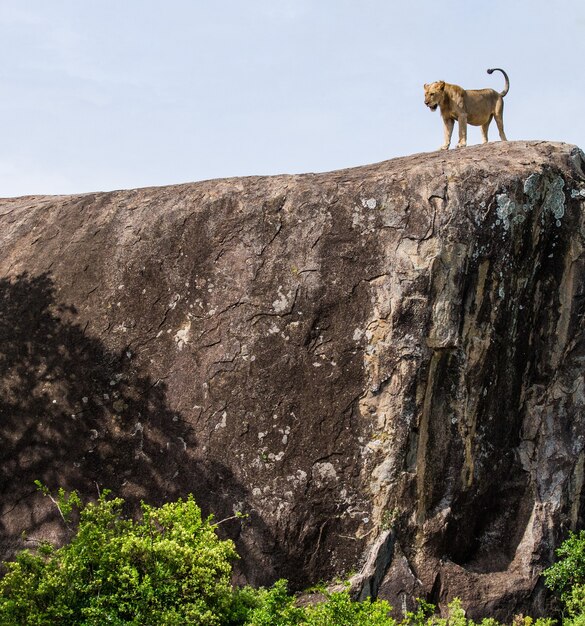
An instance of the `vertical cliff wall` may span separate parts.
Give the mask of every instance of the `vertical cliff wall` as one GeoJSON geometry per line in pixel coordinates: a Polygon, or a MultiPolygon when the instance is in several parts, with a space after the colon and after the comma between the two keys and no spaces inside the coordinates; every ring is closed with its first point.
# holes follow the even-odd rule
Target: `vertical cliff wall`
{"type": "Polygon", "coordinates": [[[585,303],[584,234],[585,183],[582,152],[565,144],[511,142],[415,156],[328,174],[231,179],[168,187],[62,197],[31,197],[0,200],[0,520],[2,556],[44,537],[59,538],[60,528],[49,504],[35,490],[34,479],[91,495],[105,486],[130,499],[159,502],[193,492],[205,509],[223,518],[238,509],[251,514],[247,525],[225,525],[240,549],[239,578],[263,584],[284,575],[298,588],[353,571],[356,592],[379,594],[400,608],[422,594],[441,605],[457,594],[475,615],[539,609],[543,598],[537,576],[564,532],[583,524],[584,413],[585,403],[583,313],[585,303]]]}

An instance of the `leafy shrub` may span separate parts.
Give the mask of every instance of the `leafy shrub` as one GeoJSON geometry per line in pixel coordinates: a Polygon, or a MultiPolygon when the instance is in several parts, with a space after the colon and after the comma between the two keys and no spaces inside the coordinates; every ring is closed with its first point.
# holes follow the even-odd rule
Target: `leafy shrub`
{"type": "Polygon", "coordinates": [[[294,596],[290,595],[287,590],[287,582],[284,580],[279,580],[269,589],[261,589],[257,590],[257,607],[249,613],[245,622],[246,626],[292,626],[305,624],[305,610],[295,606],[295,600],[294,596]]]}
{"type": "Polygon", "coordinates": [[[104,491],[95,503],[83,504],[75,492],[68,494],[61,489],[55,498],[39,482],[38,487],[55,503],[65,523],[69,525],[73,511],[79,511],[79,522],[70,542],[59,548],[45,542],[35,552],[25,550],[18,554],[15,561],[4,564],[6,572],[0,583],[0,626],[45,626],[52,625],[69,626],[136,625],[177,626],[181,625],[218,626],[396,626],[388,616],[390,608],[386,602],[352,602],[348,592],[327,594],[327,601],[313,607],[296,607],[294,597],[288,593],[286,580],[277,581],[270,589],[232,588],[230,583],[231,563],[237,556],[233,542],[219,540],[212,518],[203,519],[199,508],[191,497],[156,508],[143,503],[141,519],[135,521],[122,515],[123,500],[104,491]]]}
{"type": "Polygon", "coordinates": [[[396,626],[395,621],[389,617],[390,606],[384,601],[374,601],[366,600],[362,602],[352,601],[348,591],[330,593],[323,590],[326,600],[313,606],[299,607],[295,606],[295,598],[288,594],[285,579],[276,582],[272,588],[259,590],[258,594],[259,604],[257,608],[251,612],[245,626],[396,626]]]}
{"type": "MultiPolygon", "coordinates": [[[[123,500],[104,491],[95,503],[83,505],[76,493],[68,494],[60,489],[55,499],[40,483],[42,492],[52,499],[72,533],[70,542],[59,548],[47,543],[40,545],[36,551],[25,550],[18,554],[15,561],[4,564],[6,572],[0,583],[0,626],[81,626],[124,625],[145,626],[398,626],[389,615],[391,608],[384,600],[353,602],[348,590],[333,593],[321,588],[326,600],[312,606],[298,607],[295,597],[287,592],[287,581],[279,580],[269,589],[233,588],[230,582],[232,561],[238,557],[233,542],[218,539],[212,517],[204,519],[192,496],[157,508],[142,503],[140,520],[132,520],[122,514],[123,500]],[[78,511],[78,522],[74,530],[70,521],[73,511],[78,511]]],[[[568,612],[563,626],[585,626],[585,532],[569,536],[556,553],[562,558],[544,573],[547,586],[559,592],[568,612]]],[[[456,597],[450,604],[447,619],[434,615],[435,607],[419,599],[417,611],[407,613],[399,626],[477,626],[472,620],[467,619],[460,600],[456,597]]],[[[514,626],[553,626],[553,620],[517,616],[514,626]]],[[[501,626],[496,620],[487,617],[478,626],[501,626]]]]}
{"type": "Polygon", "coordinates": [[[429,618],[434,614],[436,609],[435,605],[427,602],[421,598],[417,598],[417,610],[413,612],[409,611],[405,613],[401,626],[425,626],[429,622],[429,618]]]}
{"type": "Polygon", "coordinates": [[[391,608],[387,602],[380,600],[372,601],[368,598],[362,602],[352,601],[348,592],[344,591],[330,594],[326,593],[327,601],[306,608],[306,626],[336,626],[340,625],[349,626],[395,626],[395,621],[388,615],[391,608]]]}
{"type": "Polygon", "coordinates": [[[86,626],[133,624],[144,626],[149,624],[165,626],[189,624],[218,625],[225,623],[232,610],[231,561],[237,557],[233,542],[218,539],[211,518],[204,520],[192,497],[156,508],[142,503],[142,518],[137,522],[122,516],[122,498],[110,498],[105,491],[95,503],[88,504],[81,509],[78,530],[69,543],[57,549],[49,544],[42,545],[35,553],[25,550],[18,555],[15,562],[6,563],[7,572],[0,582],[0,624],[36,626],[51,624],[86,626]]]}
{"type": "Polygon", "coordinates": [[[571,533],[556,551],[559,560],[543,572],[546,586],[559,593],[562,602],[567,604],[573,614],[585,612],[585,603],[583,603],[583,592],[578,590],[585,585],[585,530],[578,533],[571,533]]]}
{"type": "Polygon", "coordinates": [[[569,593],[565,595],[565,604],[568,615],[575,619],[579,616],[585,625],[585,585],[577,584],[571,588],[569,593]]]}
{"type": "Polygon", "coordinates": [[[560,559],[543,572],[545,584],[548,588],[557,592],[564,607],[565,611],[563,622],[563,626],[585,626],[585,531],[581,530],[578,534],[571,532],[567,538],[555,552],[560,559]]]}

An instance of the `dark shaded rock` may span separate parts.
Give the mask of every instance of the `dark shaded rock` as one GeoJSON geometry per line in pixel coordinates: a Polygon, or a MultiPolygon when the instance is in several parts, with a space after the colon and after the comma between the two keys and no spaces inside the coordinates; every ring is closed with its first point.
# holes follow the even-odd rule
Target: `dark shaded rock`
{"type": "Polygon", "coordinates": [[[258,584],[287,576],[296,589],[355,570],[356,593],[370,589],[400,608],[419,594],[443,605],[457,594],[473,615],[539,611],[544,600],[538,576],[567,530],[583,525],[584,305],[583,211],[585,199],[582,152],[565,144],[510,142],[397,159],[376,165],[325,174],[220,180],[169,187],[65,197],[32,197],[0,200],[0,316],[1,550],[4,557],[40,537],[62,537],[55,513],[34,487],[34,480],[91,494],[106,486],[135,503],[141,498],[157,503],[193,492],[204,509],[223,519],[239,509],[251,514],[246,526],[230,522],[221,528],[239,542],[239,579],[258,584]]]}
{"type": "Polygon", "coordinates": [[[407,559],[400,548],[400,546],[395,546],[393,557],[386,572],[382,583],[377,591],[377,596],[393,600],[394,619],[401,619],[407,611],[415,612],[417,609],[417,598],[423,598],[427,595],[422,587],[421,583],[414,574],[407,559]]]}

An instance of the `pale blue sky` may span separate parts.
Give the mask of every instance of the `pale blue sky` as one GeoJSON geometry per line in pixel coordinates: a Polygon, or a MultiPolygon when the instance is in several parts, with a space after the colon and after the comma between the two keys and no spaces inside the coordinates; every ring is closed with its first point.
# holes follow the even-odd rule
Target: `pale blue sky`
{"type": "MultiPolygon", "coordinates": [[[[504,116],[508,138],[564,141],[585,147],[584,71],[585,7],[583,0],[492,0],[488,2],[444,0],[295,0],[0,0],[0,196],[46,193],[68,193],[169,184],[219,177],[332,170],[435,149],[443,142],[440,115],[424,108],[422,84],[441,79],[470,88],[493,87],[500,91],[504,84],[501,74],[486,75],[487,67],[504,67],[512,81],[504,116]]],[[[469,143],[480,142],[479,128],[469,130],[469,143]]],[[[494,124],[489,138],[498,138],[494,124]]]]}

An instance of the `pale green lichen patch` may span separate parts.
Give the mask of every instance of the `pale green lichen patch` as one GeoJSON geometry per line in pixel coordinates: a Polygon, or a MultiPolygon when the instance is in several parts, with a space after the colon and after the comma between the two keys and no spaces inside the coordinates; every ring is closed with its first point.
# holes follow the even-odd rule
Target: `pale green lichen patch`
{"type": "MultiPolygon", "coordinates": [[[[501,225],[505,231],[509,231],[513,224],[520,224],[524,222],[527,214],[536,207],[540,205],[542,212],[541,219],[544,224],[544,217],[548,213],[553,215],[557,227],[561,225],[561,220],[565,212],[565,195],[564,190],[565,182],[562,176],[549,173],[532,173],[524,182],[523,191],[527,201],[523,203],[519,202],[506,193],[496,194],[496,208],[497,218],[494,225],[501,225]]],[[[581,197],[581,191],[578,196],[581,197]]]]}
{"type": "Polygon", "coordinates": [[[497,206],[496,210],[498,218],[496,224],[501,224],[506,232],[510,227],[513,223],[522,223],[525,219],[524,210],[515,201],[506,194],[498,194],[496,197],[497,206]]]}
{"type": "Polygon", "coordinates": [[[544,194],[543,209],[552,213],[558,222],[564,215],[565,211],[565,195],[563,190],[565,182],[562,177],[557,176],[544,183],[544,194]]]}
{"type": "Polygon", "coordinates": [[[545,213],[551,213],[554,217],[558,227],[565,212],[565,195],[564,191],[565,181],[561,176],[550,173],[543,174],[533,173],[525,180],[523,188],[524,192],[528,199],[527,207],[533,208],[538,202],[542,202],[543,218],[545,213]]]}
{"type": "Polygon", "coordinates": [[[540,189],[541,175],[537,173],[533,173],[526,180],[524,184],[524,194],[528,197],[529,203],[533,204],[539,199],[540,195],[540,189]]]}
{"type": "MultiPolygon", "coordinates": [[[[533,173],[524,182],[524,193],[528,199],[525,208],[532,209],[541,201],[542,211],[541,220],[544,225],[545,214],[550,213],[553,215],[557,226],[561,226],[561,219],[565,214],[565,191],[564,193],[565,182],[562,176],[552,174],[552,173],[543,174],[533,173]]],[[[572,197],[576,197],[573,190],[571,193],[572,197]]]]}

